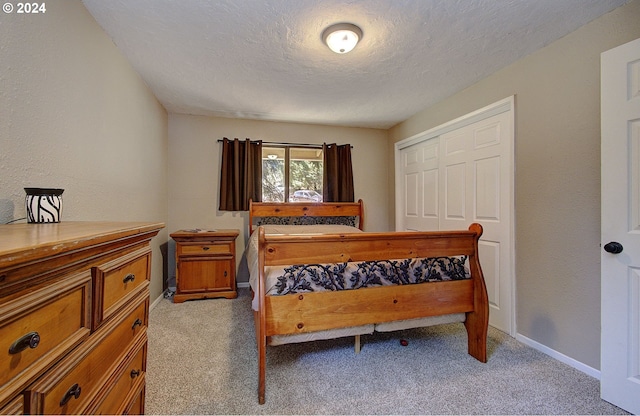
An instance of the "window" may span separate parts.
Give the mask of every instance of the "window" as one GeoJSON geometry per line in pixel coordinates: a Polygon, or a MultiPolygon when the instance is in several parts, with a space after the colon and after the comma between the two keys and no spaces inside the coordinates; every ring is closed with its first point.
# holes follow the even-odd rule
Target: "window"
{"type": "Polygon", "coordinates": [[[286,146],[277,146],[267,147],[263,145],[262,152],[262,201],[267,202],[322,202],[323,182],[323,148],[286,146]]]}

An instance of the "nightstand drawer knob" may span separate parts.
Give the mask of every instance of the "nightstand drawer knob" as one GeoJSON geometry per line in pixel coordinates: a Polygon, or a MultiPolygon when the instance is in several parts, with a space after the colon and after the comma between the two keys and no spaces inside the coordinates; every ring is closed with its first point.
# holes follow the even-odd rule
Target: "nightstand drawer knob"
{"type": "Polygon", "coordinates": [[[133,379],[140,375],[141,371],[139,370],[131,370],[130,375],[131,378],[133,379]]]}
{"type": "Polygon", "coordinates": [[[36,332],[30,332],[23,336],[17,340],[10,346],[9,350],[9,354],[16,354],[21,352],[28,348],[35,349],[39,345],[40,341],[40,335],[36,332]]]}
{"type": "Polygon", "coordinates": [[[205,246],[201,248],[205,251],[207,251],[211,248],[207,246],[205,246]]]}
{"type": "Polygon", "coordinates": [[[123,280],[123,283],[133,282],[135,279],[135,275],[131,273],[128,273],[123,280]]]}
{"type": "Polygon", "coordinates": [[[62,407],[66,405],[72,397],[73,398],[78,399],[80,396],[81,392],[81,388],[77,383],[73,385],[72,385],[62,398],[60,402],[60,407],[62,407]]]}

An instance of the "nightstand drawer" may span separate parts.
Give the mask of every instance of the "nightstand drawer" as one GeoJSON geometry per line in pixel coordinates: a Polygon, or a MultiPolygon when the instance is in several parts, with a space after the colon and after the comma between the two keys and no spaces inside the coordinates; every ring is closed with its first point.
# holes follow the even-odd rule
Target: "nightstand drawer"
{"type": "Polygon", "coordinates": [[[93,328],[95,330],[116,311],[126,303],[141,290],[148,286],[150,270],[151,253],[148,248],[135,251],[117,259],[94,268],[96,287],[94,291],[93,328]]]}
{"type": "Polygon", "coordinates": [[[226,254],[231,255],[231,243],[212,243],[184,244],[179,244],[179,250],[178,255],[203,255],[226,254]]]}
{"type": "Polygon", "coordinates": [[[128,312],[124,311],[97,331],[83,344],[68,355],[47,374],[29,387],[25,393],[29,414],[84,414],[87,407],[101,391],[116,368],[114,363],[119,363],[137,338],[146,342],[146,319],[147,301],[140,303],[135,309],[129,308],[128,312]]]}
{"type": "Polygon", "coordinates": [[[22,388],[20,378],[33,378],[90,335],[90,314],[91,274],[87,271],[65,278],[57,287],[49,286],[15,299],[0,306],[0,347],[5,352],[0,355],[0,395],[0,401],[6,399],[5,394],[15,388],[22,388]]]}
{"type": "Polygon", "coordinates": [[[231,258],[228,260],[209,261],[198,258],[186,258],[181,261],[179,267],[180,276],[189,276],[189,278],[180,277],[177,283],[181,293],[213,292],[218,291],[230,291],[235,289],[232,285],[233,270],[235,267],[235,261],[231,258]]]}

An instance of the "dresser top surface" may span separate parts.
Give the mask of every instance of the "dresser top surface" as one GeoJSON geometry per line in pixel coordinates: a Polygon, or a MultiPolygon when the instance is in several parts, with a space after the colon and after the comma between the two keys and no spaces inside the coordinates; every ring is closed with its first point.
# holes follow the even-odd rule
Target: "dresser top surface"
{"type": "Polygon", "coordinates": [[[165,224],[157,222],[72,222],[33,224],[25,223],[5,225],[0,225],[0,267],[21,261],[30,258],[34,251],[49,254],[58,254],[107,241],[124,238],[143,233],[157,233],[165,224]]]}

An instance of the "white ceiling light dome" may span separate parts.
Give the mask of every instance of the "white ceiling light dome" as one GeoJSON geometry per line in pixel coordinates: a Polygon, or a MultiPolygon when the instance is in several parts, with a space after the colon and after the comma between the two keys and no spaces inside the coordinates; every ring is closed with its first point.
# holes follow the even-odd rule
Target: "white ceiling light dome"
{"type": "Polygon", "coordinates": [[[329,26],[325,29],[322,34],[323,41],[333,52],[341,54],[350,52],[357,44],[362,37],[362,30],[356,25],[349,23],[340,23],[329,26]]]}

